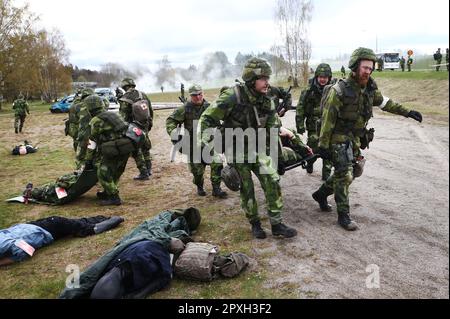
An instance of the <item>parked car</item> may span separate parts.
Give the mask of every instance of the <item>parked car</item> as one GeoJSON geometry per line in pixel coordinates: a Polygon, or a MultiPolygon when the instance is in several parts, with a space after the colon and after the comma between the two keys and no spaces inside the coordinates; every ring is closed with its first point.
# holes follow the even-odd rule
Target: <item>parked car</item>
{"type": "Polygon", "coordinates": [[[63,98],[59,101],[55,103],[50,107],[50,111],[53,113],[63,113],[68,112],[71,105],[75,97],[75,94],[73,94],[63,98]]]}
{"type": "Polygon", "coordinates": [[[109,88],[96,88],[94,91],[95,93],[101,97],[107,97],[110,103],[117,103],[117,100],[115,94],[113,90],[109,88]]]}

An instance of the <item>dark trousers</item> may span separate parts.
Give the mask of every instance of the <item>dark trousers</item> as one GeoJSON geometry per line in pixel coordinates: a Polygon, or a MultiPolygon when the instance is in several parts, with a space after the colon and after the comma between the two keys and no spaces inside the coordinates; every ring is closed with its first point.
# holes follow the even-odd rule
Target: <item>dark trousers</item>
{"type": "Polygon", "coordinates": [[[44,229],[50,233],[55,240],[68,236],[84,237],[89,236],[94,234],[94,225],[108,219],[107,217],[99,215],[94,217],[75,219],[69,219],[64,217],[54,216],[49,217],[30,222],[29,223],[40,227],[44,229]]]}

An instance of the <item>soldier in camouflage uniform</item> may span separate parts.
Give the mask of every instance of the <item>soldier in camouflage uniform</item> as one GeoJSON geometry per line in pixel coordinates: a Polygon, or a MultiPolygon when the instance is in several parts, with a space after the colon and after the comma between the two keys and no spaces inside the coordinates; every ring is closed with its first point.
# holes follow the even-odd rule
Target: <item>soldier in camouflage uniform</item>
{"type": "Polygon", "coordinates": [[[411,56],[409,55],[408,54],[407,64],[408,72],[411,72],[411,67],[413,63],[413,60],[411,56]]]}
{"type": "MultiPolygon", "coordinates": [[[[326,85],[333,84],[336,82],[332,77],[332,71],[330,65],[323,63],[316,68],[315,75],[308,88],[302,92],[296,109],[296,127],[299,134],[305,133],[305,119],[308,136],[307,145],[312,148],[314,152],[318,151],[319,136],[321,112],[320,103],[323,93],[324,88],[326,85]]],[[[326,180],[330,176],[332,168],[331,162],[327,160],[323,160],[322,173],[322,180],[326,180]]],[[[314,161],[310,161],[307,166],[307,173],[311,174],[313,170],[314,161]]]]}
{"type": "Polygon", "coordinates": [[[75,152],[77,152],[78,142],[77,138],[78,138],[79,116],[79,111],[80,113],[82,99],[81,96],[82,90],[78,89],[76,93],[75,97],[70,107],[68,112],[69,114],[66,125],[67,129],[66,135],[69,135],[73,140],[73,147],[75,152]]]}
{"type": "MultiPolygon", "coordinates": [[[[266,60],[258,58],[251,58],[246,63],[243,70],[242,78],[245,82],[223,92],[219,97],[201,116],[199,125],[202,131],[220,126],[226,129],[254,129],[257,140],[260,129],[267,132],[267,138],[274,130],[279,133],[279,120],[273,100],[267,96],[269,89],[269,79],[272,72],[270,65],[266,60]]],[[[282,195],[279,182],[280,178],[272,163],[272,158],[265,152],[249,152],[250,145],[248,138],[243,141],[237,140],[233,148],[240,143],[244,145],[244,153],[240,154],[226,150],[227,162],[236,168],[240,175],[242,180],[240,191],[241,205],[252,227],[252,233],[255,238],[266,238],[266,234],[261,225],[252,177],[252,171],[259,180],[264,191],[267,203],[268,213],[272,227],[273,236],[293,237],[297,234],[296,230],[283,224],[281,215],[283,207],[282,195]]],[[[208,137],[202,136],[202,144],[206,145],[209,141],[208,137]]],[[[266,141],[266,148],[270,150],[270,144],[266,141]]]]}
{"type": "MultiPolygon", "coordinates": [[[[183,124],[185,132],[189,133],[190,142],[189,140],[190,151],[189,166],[190,170],[193,175],[193,182],[197,187],[197,192],[199,196],[205,196],[206,194],[204,187],[204,173],[206,165],[202,160],[200,163],[195,163],[194,158],[194,151],[196,135],[194,125],[199,119],[201,115],[210,105],[204,98],[201,86],[195,84],[189,88],[190,99],[183,105],[174,111],[166,120],[166,132],[173,138],[171,143],[176,144],[178,141],[178,136],[172,135],[174,130],[175,130],[183,124]]],[[[220,187],[221,181],[221,173],[223,166],[221,159],[217,154],[213,154],[214,160],[210,163],[211,173],[211,182],[213,190],[212,195],[216,197],[223,198],[227,195],[220,187]]]]}
{"type": "Polygon", "coordinates": [[[346,74],[345,68],[343,65],[341,68],[341,77],[344,78],[345,78],[346,74]]]}
{"type": "Polygon", "coordinates": [[[145,93],[136,90],[136,85],[133,79],[129,78],[124,78],[121,83],[121,87],[125,92],[123,95],[118,97],[119,103],[120,104],[119,113],[127,123],[131,123],[133,121],[132,106],[133,103],[138,101],[144,99],[148,102],[150,115],[149,121],[145,127],[143,127],[145,134],[145,141],[142,146],[132,154],[140,173],[134,177],[134,180],[149,180],[149,178],[152,174],[152,164],[150,152],[151,148],[151,142],[148,134],[152,128],[153,124],[153,110],[151,104],[151,102],[145,93]]]}
{"type": "Polygon", "coordinates": [[[312,196],[319,204],[322,211],[331,211],[331,207],[327,202],[327,197],[333,194],[337,205],[338,222],[345,230],[356,230],[359,226],[350,218],[349,193],[349,187],[353,180],[357,162],[362,159],[360,148],[364,149],[370,140],[367,136],[368,132],[367,128],[368,122],[373,115],[372,106],[377,106],[383,110],[391,113],[405,116],[421,122],[423,117],[418,111],[410,110],[382,95],[375,82],[370,76],[375,67],[376,57],[372,49],[358,48],[352,54],[349,63],[349,67],[352,71],[347,79],[339,81],[332,87],[327,95],[322,116],[322,123],[319,140],[319,154],[324,158],[332,161],[334,168],[334,173],[312,196]]]}
{"type": "Polygon", "coordinates": [[[94,95],[94,90],[91,88],[86,88],[81,91],[81,101],[79,105],[79,111],[75,113],[74,120],[78,119],[78,128],[76,131],[77,135],[76,139],[77,143],[76,168],[79,169],[84,165],[87,149],[89,139],[90,131],[89,123],[92,117],[88,111],[84,101],[88,96],[94,95]]]}
{"type": "Polygon", "coordinates": [[[450,49],[446,48],[446,52],[445,59],[447,65],[445,66],[447,67],[447,71],[449,71],[449,50],[450,49]]]}
{"type": "Polygon", "coordinates": [[[16,99],[13,103],[13,108],[15,116],[14,126],[16,134],[20,132],[21,134],[23,127],[24,123],[27,113],[30,114],[29,106],[27,102],[24,99],[23,95],[19,93],[18,99],[16,99]]]}
{"type": "Polygon", "coordinates": [[[406,62],[404,57],[402,56],[400,60],[400,66],[403,73],[405,70],[405,64],[406,62]]]}
{"type": "Polygon", "coordinates": [[[434,53],[433,57],[436,62],[437,66],[436,64],[436,71],[438,72],[440,68],[440,65],[442,61],[442,57],[441,50],[439,47],[435,53],[434,53]]]}
{"type": "Polygon", "coordinates": [[[101,200],[100,204],[104,206],[107,205],[121,205],[122,202],[119,196],[118,182],[125,169],[130,153],[125,153],[119,152],[119,154],[113,157],[106,153],[105,143],[121,139],[125,139],[124,134],[128,126],[118,114],[106,111],[104,105],[103,101],[98,95],[91,95],[85,99],[84,105],[92,118],[89,123],[90,129],[90,134],[87,148],[85,170],[91,170],[97,167],[97,177],[104,190],[103,192],[98,192],[97,197],[101,200]]]}

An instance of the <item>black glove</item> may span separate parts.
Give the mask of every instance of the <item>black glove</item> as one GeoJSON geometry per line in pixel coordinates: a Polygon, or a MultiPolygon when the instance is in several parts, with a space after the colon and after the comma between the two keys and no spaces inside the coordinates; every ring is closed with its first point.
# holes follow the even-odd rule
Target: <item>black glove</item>
{"type": "Polygon", "coordinates": [[[305,128],[298,128],[297,131],[298,135],[299,133],[300,135],[305,133],[305,128]]]}
{"type": "Polygon", "coordinates": [[[331,152],[327,149],[320,147],[318,150],[317,154],[319,154],[321,158],[327,160],[331,160],[332,156],[331,152]]]}
{"type": "Polygon", "coordinates": [[[94,169],[93,161],[91,160],[89,160],[85,162],[85,165],[84,170],[89,171],[95,170],[94,169]]]}
{"type": "Polygon", "coordinates": [[[422,115],[421,113],[417,111],[412,110],[408,113],[407,117],[411,118],[421,123],[422,121],[422,115]]]}

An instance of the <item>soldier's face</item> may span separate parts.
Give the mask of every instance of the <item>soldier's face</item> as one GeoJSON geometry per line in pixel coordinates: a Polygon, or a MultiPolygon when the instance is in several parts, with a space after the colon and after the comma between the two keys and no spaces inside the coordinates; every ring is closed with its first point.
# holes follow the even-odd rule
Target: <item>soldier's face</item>
{"type": "Polygon", "coordinates": [[[359,68],[358,66],[356,77],[357,75],[358,83],[364,87],[367,83],[373,70],[374,65],[373,61],[367,60],[361,60],[360,63],[359,68]]]}
{"type": "Polygon", "coordinates": [[[318,76],[317,80],[318,80],[319,85],[324,86],[328,83],[328,77],[326,76],[318,76]]]}
{"type": "Polygon", "coordinates": [[[269,77],[263,77],[261,78],[260,78],[255,81],[255,91],[261,94],[265,95],[268,93],[269,87],[269,77]]]}
{"type": "Polygon", "coordinates": [[[198,105],[198,106],[203,104],[203,98],[204,100],[203,92],[202,92],[198,94],[191,94],[191,101],[194,105],[198,105]]]}

